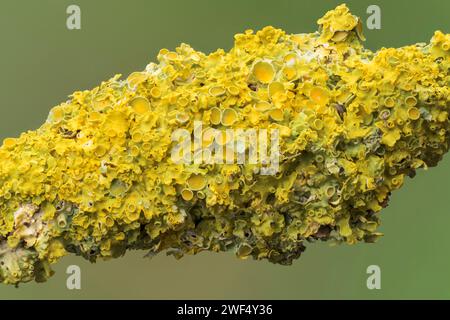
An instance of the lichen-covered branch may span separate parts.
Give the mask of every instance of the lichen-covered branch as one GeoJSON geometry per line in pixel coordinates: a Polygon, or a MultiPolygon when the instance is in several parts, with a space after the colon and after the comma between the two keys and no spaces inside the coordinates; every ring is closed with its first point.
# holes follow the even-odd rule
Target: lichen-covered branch
{"type": "MultiPolygon", "coordinates": [[[[0,282],[15,284],[32,280],[43,281],[53,274],[49,266],[67,253],[74,253],[92,261],[101,258],[119,257],[129,249],[145,249],[152,255],[165,250],[177,257],[206,250],[215,252],[233,250],[240,258],[252,257],[286,265],[299,257],[308,241],[323,240],[353,244],[360,241],[371,242],[380,236],[378,212],[387,205],[391,192],[401,187],[406,176],[413,176],[417,168],[435,166],[449,147],[449,60],[450,35],[437,31],[429,44],[417,44],[400,48],[384,48],[374,53],[364,48],[360,21],[342,4],[318,20],[319,31],[311,34],[287,34],[279,29],[267,27],[255,33],[249,30],[235,36],[235,45],[228,53],[221,49],[206,56],[183,43],[175,52],[164,49],[159,52],[158,64],[150,63],[144,71],[133,73],[123,80],[117,76],[89,91],[77,91],[68,100],[52,109],[46,122],[38,129],[4,140],[0,153],[0,282]],[[194,121],[201,121],[204,126],[217,129],[278,129],[280,133],[280,158],[278,171],[272,175],[260,175],[264,163],[187,163],[174,161],[172,135],[178,128],[194,132],[194,121]]],[[[202,145],[235,143],[233,139],[219,141],[203,135],[202,145]]]]}

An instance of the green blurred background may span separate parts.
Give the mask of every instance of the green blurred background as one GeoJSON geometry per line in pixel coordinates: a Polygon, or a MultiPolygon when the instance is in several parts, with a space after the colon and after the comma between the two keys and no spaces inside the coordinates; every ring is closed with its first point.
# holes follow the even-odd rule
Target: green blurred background
{"type": "MultiPolygon", "coordinates": [[[[150,260],[142,258],[145,252],[130,252],[120,259],[92,264],[74,256],[65,257],[55,267],[56,275],[44,284],[28,283],[17,287],[0,285],[0,298],[71,299],[112,298],[135,299],[313,299],[450,298],[450,155],[438,167],[419,174],[393,195],[389,207],[382,211],[384,237],[375,244],[331,247],[326,244],[311,244],[302,257],[291,266],[277,266],[264,261],[238,260],[231,254],[203,253],[178,260],[161,254],[150,260]],[[80,265],[82,274],[81,290],[67,290],[65,269],[72,264],[80,265]],[[368,290],[366,286],[366,268],[373,263],[381,268],[381,290],[368,290]]],[[[233,35],[249,28],[257,30],[267,25],[279,27],[290,33],[312,32],[316,30],[316,20],[341,2],[332,0],[253,0],[249,1],[173,0],[165,1],[121,0],[42,0],[38,1],[2,0],[0,4],[0,69],[0,139],[37,127],[44,121],[50,108],[65,100],[75,90],[91,88],[118,72],[124,75],[144,68],[147,63],[155,60],[157,52],[164,47],[172,49],[184,41],[200,51],[211,52],[218,48],[229,49],[233,43],[233,35]],[[66,25],[66,7],[75,3],[81,7],[81,30],[67,30],[66,25]]],[[[392,0],[386,1],[366,0],[346,1],[352,12],[366,20],[366,9],[371,3],[381,6],[382,30],[365,30],[367,48],[372,49],[429,41],[435,29],[450,32],[450,0],[392,0]]]]}

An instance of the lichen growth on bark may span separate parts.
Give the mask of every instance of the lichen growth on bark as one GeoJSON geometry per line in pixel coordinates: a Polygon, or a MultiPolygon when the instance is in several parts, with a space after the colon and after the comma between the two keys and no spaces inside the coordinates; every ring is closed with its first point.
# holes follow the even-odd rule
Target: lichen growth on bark
{"type": "MultiPolygon", "coordinates": [[[[413,177],[417,168],[435,166],[449,147],[449,59],[450,35],[437,31],[429,44],[418,44],[397,48],[384,48],[374,53],[364,48],[360,21],[342,4],[318,20],[320,31],[309,34],[287,34],[280,29],[266,27],[255,33],[249,30],[235,36],[235,45],[228,53],[220,49],[206,56],[183,43],[174,51],[160,50],[157,64],[151,62],[144,71],[133,73],[123,80],[116,76],[90,91],[77,91],[66,101],[52,109],[46,122],[37,130],[24,133],[17,138],[6,138],[0,150],[0,281],[12,284],[34,280],[45,281],[52,273],[50,265],[69,252],[91,260],[120,257],[129,249],[145,249],[152,255],[165,250],[176,257],[206,250],[217,252],[233,249],[240,258],[267,259],[273,263],[289,264],[303,252],[306,243],[321,240],[346,243],[373,242],[378,238],[379,211],[386,206],[391,192],[401,187],[406,176],[413,177]],[[172,133],[179,127],[192,132],[195,119],[218,130],[254,128],[277,129],[281,132],[279,171],[274,175],[261,175],[262,164],[176,164],[171,157],[172,133]]],[[[203,144],[220,143],[204,138],[203,144]]]]}

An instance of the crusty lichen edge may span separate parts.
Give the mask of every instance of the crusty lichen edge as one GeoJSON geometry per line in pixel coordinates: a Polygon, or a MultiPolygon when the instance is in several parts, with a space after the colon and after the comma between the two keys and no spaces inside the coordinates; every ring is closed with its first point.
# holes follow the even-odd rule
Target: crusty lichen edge
{"type": "Polygon", "coordinates": [[[125,81],[115,77],[90,91],[76,91],[68,101],[52,109],[45,124],[37,130],[24,133],[18,138],[5,139],[0,151],[0,282],[15,284],[32,280],[45,281],[52,273],[50,265],[70,251],[93,261],[121,256],[128,249],[148,249],[150,256],[166,249],[177,257],[206,250],[218,252],[235,248],[238,257],[264,259],[288,265],[304,251],[304,243],[320,239],[351,244],[360,241],[371,242],[380,236],[378,211],[387,204],[390,193],[402,185],[404,176],[413,176],[416,168],[436,165],[448,148],[449,135],[448,116],[449,51],[450,37],[437,30],[429,45],[419,44],[396,49],[382,49],[375,53],[363,48],[361,42],[364,38],[360,19],[350,13],[344,4],[319,19],[319,33],[288,35],[281,30],[267,27],[256,33],[250,30],[235,36],[235,47],[227,53],[222,50],[206,55],[183,44],[174,52],[164,49],[158,55],[159,64],[150,63],[145,71],[132,73],[125,81]],[[177,128],[192,130],[192,120],[200,120],[220,129],[253,127],[279,129],[282,135],[280,173],[273,177],[257,175],[262,165],[175,165],[168,157],[171,133],[177,128]],[[224,121],[223,114],[234,114],[232,123],[224,121]]]}

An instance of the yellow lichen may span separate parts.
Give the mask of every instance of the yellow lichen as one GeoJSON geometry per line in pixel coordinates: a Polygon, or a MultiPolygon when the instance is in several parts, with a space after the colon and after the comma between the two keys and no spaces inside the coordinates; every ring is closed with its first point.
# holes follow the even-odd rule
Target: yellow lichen
{"type": "Polygon", "coordinates": [[[398,48],[384,48],[374,53],[362,47],[361,21],[342,4],[318,20],[319,32],[308,34],[289,34],[272,27],[236,35],[234,46],[229,52],[219,50],[207,55],[183,43],[174,52],[163,48],[158,55],[159,63],[151,63],[142,71],[133,73],[123,80],[116,76],[89,91],[76,91],[69,100],[51,109],[47,120],[40,128],[3,141],[0,152],[0,282],[9,283],[46,280],[52,273],[49,265],[65,254],[74,253],[90,260],[120,256],[128,249],[147,249],[153,254],[166,250],[177,257],[206,250],[225,251],[233,248],[239,258],[267,259],[276,263],[289,264],[303,252],[306,243],[319,239],[352,244],[360,241],[373,242],[380,236],[378,212],[387,205],[391,192],[401,187],[406,176],[413,176],[417,168],[435,166],[448,149],[450,132],[449,117],[449,98],[450,35],[437,31],[428,45],[420,44],[398,48]],[[271,139],[256,141],[263,132],[275,129],[279,132],[279,167],[271,174],[262,174],[266,162],[237,162],[243,155],[246,160],[252,154],[264,156],[261,147],[270,144],[271,139]],[[172,136],[182,130],[178,140],[194,155],[172,152],[176,146],[172,136]],[[194,126],[199,120],[204,127],[201,131],[194,126]]]}
{"type": "Polygon", "coordinates": [[[252,69],[252,73],[256,80],[266,84],[270,82],[274,79],[275,75],[275,69],[273,65],[270,62],[266,61],[259,61],[257,62],[256,62],[252,69]]]}

